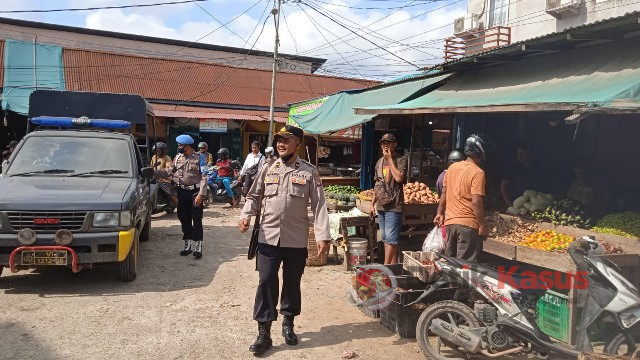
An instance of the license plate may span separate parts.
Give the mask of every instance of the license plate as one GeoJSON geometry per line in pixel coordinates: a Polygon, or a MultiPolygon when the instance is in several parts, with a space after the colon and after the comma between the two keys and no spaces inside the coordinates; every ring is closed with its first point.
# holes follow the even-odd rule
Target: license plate
{"type": "Polygon", "coordinates": [[[22,265],[67,265],[67,251],[59,251],[39,250],[34,251],[25,251],[21,252],[22,258],[22,265]]]}

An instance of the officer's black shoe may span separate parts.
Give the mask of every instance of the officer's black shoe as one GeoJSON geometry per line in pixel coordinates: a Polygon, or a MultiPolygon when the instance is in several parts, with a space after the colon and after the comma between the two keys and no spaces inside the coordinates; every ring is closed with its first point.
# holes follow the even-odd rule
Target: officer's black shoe
{"type": "Polygon", "coordinates": [[[192,251],[191,240],[184,240],[185,242],[183,250],[180,253],[181,256],[186,256],[192,253],[192,251]]]}
{"type": "Polygon", "coordinates": [[[259,355],[263,353],[272,347],[272,340],[270,335],[271,329],[271,322],[258,322],[258,327],[259,333],[256,341],[250,346],[249,350],[255,355],[259,355]]]}
{"type": "Polygon", "coordinates": [[[284,338],[287,345],[298,345],[298,338],[294,331],[294,316],[285,315],[284,318],[282,328],[282,335],[284,338]]]}
{"type": "Polygon", "coordinates": [[[202,241],[195,241],[195,248],[193,254],[193,255],[196,259],[200,259],[202,256],[202,241]]]}

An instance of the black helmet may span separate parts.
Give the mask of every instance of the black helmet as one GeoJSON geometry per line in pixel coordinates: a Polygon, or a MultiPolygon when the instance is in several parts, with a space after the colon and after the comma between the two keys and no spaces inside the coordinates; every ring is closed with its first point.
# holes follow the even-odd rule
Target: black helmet
{"type": "Polygon", "coordinates": [[[152,153],[155,154],[157,150],[160,150],[162,154],[166,153],[167,147],[167,145],[166,144],[162,142],[157,142],[152,148],[152,153]]]}
{"type": "Polygon", "coordinates": [[[223,160],[229,158],[229,156],[230,154],[228,149],[226,148],[220,148],[217,153],[217,158],[223,160]]]}
{"type": "Polygon", "coordinates": [[[485,162],[487,158],[487,153],[492,146],[492,142],[490,138],[483,134],[472,134],[467,138],[464,149],[464,154],[468,156],[473,156],[485,162]]]}
{"type": "Polygon", "coordinates": [[[466,156],[461,152],[457,150],[454,150],[450,152],[448,156],[447,161],[449,164],[453,164],[451,163],[462,161],[466,159],[466,156]]]}

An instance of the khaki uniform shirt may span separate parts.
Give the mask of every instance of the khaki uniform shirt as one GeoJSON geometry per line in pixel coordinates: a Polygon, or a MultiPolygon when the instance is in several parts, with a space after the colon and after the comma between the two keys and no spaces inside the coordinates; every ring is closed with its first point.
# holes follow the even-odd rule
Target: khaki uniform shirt
{"type": "Polygon", "coordinates": [[[174,160],[172,168],[155,170],[155,178],[171,177],[176,184],[186,186],[199,185],[199,194],[203,196],[205,195],[207,184],[207,176],[202,176],[199,161],[199,153],[194,153],[188,157],[183,154],[177,154],[174,160]]]}
{"type": "Polygon", "coordinates": [[[261,189],[264,183],[264,196],[265,202],[260,227],[259,242],[275,246],[294,248],[306,248],[308,243],[309,221],[307,206],[311,200],[311,209],[314,215],[314,228],[316,241],[327,241],[331,239],[329,229],[328,212],[326,206],[324,191],[319,175],[314,166],[299,158],[298,158],[288,166],[279,159],[272,163],[262,167],[254,183],[246,196],[246,201],[240,217],[244,220],[256,215],[261,189]]]}

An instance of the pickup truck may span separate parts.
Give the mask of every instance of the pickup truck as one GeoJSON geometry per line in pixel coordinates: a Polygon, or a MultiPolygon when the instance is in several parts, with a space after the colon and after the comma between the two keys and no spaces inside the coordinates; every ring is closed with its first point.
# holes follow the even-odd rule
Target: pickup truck
{"type": "Polygon", "coordinates": [[[29,132],[18,145],[10,159],[10,165],[0,179],[0,271],[7,266],[12,272],[42,266],[68,266],[74,272],[105,263],[116,263],[119,277],[123,281],[132,281],[136,277],[140,242],[150,239],[152,205],[151,184],[153,169],[144,165],[139,145],[131,134],[104,130],[104,128],[118,128],[122,130],[132,124],[121,120],[93,120],[85,118],[37,117],[29,119],[31,123],[46,129],[29,132]]]}

